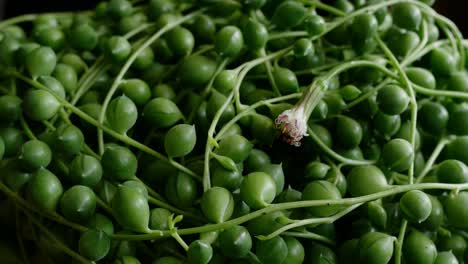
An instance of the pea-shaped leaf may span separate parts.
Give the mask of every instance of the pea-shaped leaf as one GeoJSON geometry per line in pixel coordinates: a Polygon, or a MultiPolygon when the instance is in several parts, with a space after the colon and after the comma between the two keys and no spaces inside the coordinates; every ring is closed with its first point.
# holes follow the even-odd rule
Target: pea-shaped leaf
{"type": "Polygon", "coordinates": [[[249,156],[251,149],[252,151],[253,144],[244,137],[240,135],[234,135],[223,138],[220,142],[218,147],[215,152],[220,155],[226,156],[232,159],[236,163],[243,162],[249,156]]]}
{"type": "Polygon", "coordinates": [[[324,179],[326,175],[330,168],[330,166],[324,163],[317,161],[312,161],[306,165],[305,172],[305,177],[313,180],[324,179]]]}
{"type": "Polygon", "coordinates": [[[413,190],[404,194],[401,198],[399,203],[401,212],[402,212],[404,217],[410,222],[414,222],[419,223],[427,219],[431,213],[432,209],[432,204],[430,198],[424,192],[417,190],[413,190]]]}
{"type": "Polygon", "coordinates": [[[442,252],[438,252],[437,257],[434,263],[435,264],[445,264],[449,263],[450,264],[454,264],[459,263],[459,262],[455,255],[450,251],[444,251],[442,252]]]}
{"type": "Polygon", "coordinates": [[[54,143],[56,148],[65,154],[70,156],[78,154],[81,150],[84,144],[84,136],[81,130],[77,127],[71,124],[65,124],[58,127],[54,133],[56,139],[54,143]]]}
{"type": "Polygon", "coordinates": [[[213,187],[204,193],[202,197],[201,204],[202,211],[209,221],[216,223],[220,223],[224,222],[230,218],[233,212],[234,208],[234,201],[231,193],[227,189],[220,187],[213,187]]]}
{"type": "Polygon", "coordinates": [[[267,206],[274,200],[276,193],[276,186],[275,182],[271,176],[263,172],[254,172],[247,175],[242,182],[240,190],[240,194],[244,202],[246,202],[251,208],[255,209],[259,209],[267,206]]]}
{"type": "Polygon", "coordinates": [[[179,124],[171,128],[166,134],[164,140],[164,144],[165,150],[169,157],[173,158],[176,157],[181,157],[185,156],[191,152],[195,146],[196,142],[196,136],[195,125],[179,124]]]}
{"type": "Polygon", "coordinates": [[[132,47],[128,40],[123,37],[119,36],[113,36],[108,39],[107,44],[104,50],[105,55],[113,62],[118,63],[120,63],[127,59],[130,55],[132,51],[132,47]]]}
{"type": "Polygon", "coordinates": [[[151,96],[151,90],[148,85],[147,83],[142,80],[138,79],[129,79],[122,82],[122,83],[119,87],[120,90],[127,96],[138,106],[142,106],[144,105],[150,100],[151,96]]]}
{"type": "Polygon", "coordinates": [[[432,72],[426,69],[417,67],[409,67],[405,70],[409,79],[414,83],[428,89],[435,89],[436,87],[436,80],[432,72]]]}
{"type": "Polygon", "coordinates": [[[382,150],[382,154],[381,158],[384,164],[390,169],[395,171],[400,172],[407,170],[413,162],[414,158],[414,151],[410,143],[403,139],[394,139],[390,141],[385,144],[382,150]]]}
{"type": "Polygon", "coordinates": [[[462,162],[454,159],[450,159],[442,162],[437,166],[436,174],[439,182],[446,183],[464,183],[468,182],[468,167],[462,162]]]}
{"type": "Polygon", "coordinates": [[[356,147],[360,144],[363,137],[363,131],[361,125],[355,120],[351,118],[345,116],[341,116],[337,118],[336,130],[338,142],[340,143],[340,145],[347,149],[351,149],[356,147]]]}
{"type": "Polygon", "coordinates": [[[315,14],[307,15],[303,22],[304,29],[310,34],[308,35],[315,36],[321,34],[326,28],[326,23],[323,17],[320,16],[315,14]]]}
{"type": "Polygon", "coordinates": [[[170,31],[166,34],[165,38],[169,47],[176,57],[181,57],[189,55],[193,49],[195,44],[195,40],[192,32],[187,29],[183,27],[176,27],[170,31]]]}
{"type": "Polygon", "coordinates": [[[276,84],[279,90],[282,94],[289,94],[294,93],[298,91],[299,87],[298,81],[296,76],[295,73],[287,68],[280,67],[276,67],[274,71],[273,72],[273,76],[276,84]]]}
{"type": "MultiPolygon", "coordinates": [[[[15,57],[18,50],[20,50],[21,45],[19,41],[13,37],[9,36],[2,35],[2,37],[0,41],[0,56],[1,64],[7,66],[14,66],[15,62],[15,57]]],[[[33,49],[36,48],[35,46],[33,49]]]]}
{"type": "Polygon", "coordinates": [[[370,221],[376,226],[380,228],[384,228],[386,227],[387,219],[387,213],[383,207],[380,199],[375,201],[369,202],[367,205],[367,214],[370,221]]]}
{"type": "Polygon", "coordinates": [[[72,94],[74,94],[76,87],[77,89],[78,78],[77,74],[74,69],[74,68],[66,64],[60,63],[58,64],[57,64],[54,70],[53,75],[63,86],[67,93],[72,94]]]}
{"type": "Polygon", "coordinates": [[[345,101],[350,101],[356,99],[362,92],[359,88],[353,85],[347,85],[345,86],[339,90],[340,95],[342,96],[345,101]]]}
{"type": "Polygon", "coordinates": [[[393,255],[394,246],[394,238],[386,234],[378,232],[369,232],[360,238],[359,243],[357,248],[359,251],[359,260],[361,263],[378,264],[383,263],[388,263],[393,255]]]}
{"type": "Polygon", "coordinates": [[[98,38],[99,36],[95,29],[90,25],[88,24],[81,24],[71,27],[70,41],[73,47],[83,50],[92,50],[98,43],[98,38]]]}
{"type": "Polygon", "coordinates": [[[149,224],[150,211],[147,199],[139,192],[133,188],[126,186],[119,186],[112,200],[112,211],[114,216],[117,221],[123,228],[131,231],[140,232],[146,233],[150,231],[148,226],[149,224]]]}
{"type": "Polygon", "coordinates": [[[233,57],[237,56],[240,52],[244,45],[244,41],[242,33],[240,29],[235,26],[229,25],[231,26],[226,26],[221,29],[216,35],[214,43],[215,49],[221,56],[228,57],[233,57]]]}
{"type": "Polygon", "coordinates": [[[75,184],[79,184],[87,186],[92,188],[96,186],[100,181],[102,177],[103,173],[102,165],[99,160],[92,156],[88,155],[77,155],[72,161],[70,167],[70,171],[66,178],[75,184]]]}
{"type": "Polygon", "coordinates": [[[437,249],[433,241],[428,237],[424,234],[416,230],[412,230],[411,233],[406,236],[403,242],[403,255],[406,263],[411,263],[420,264],[427,263],[434,263],[437,256],[437,249]]]}
{"type": "Polygon", "coordinates": [[[306,38],[301,38],[296,41],[294,45],[294,55],[297,57],[304,57],[313,55],[315,51],[313,43],[310,39],[306,38]]]}
{"type": "Polygon", "coordinates": [[[183,118],[181,111],[179,109],[175,103],[168,99],[159,97],[151,100],[144,107],[142,115],[148,124],[157,128],[163,128],[170,127],[183,118]]]}
{"type": "Polygon", "coordinates": [[[293,237],[286,236],[283,238],[286,243],[288,252],[286,259],[283,262],[283,264],[288,264],[303,263],[305,256],[305,250],[301,242],[295,238],[293,237]]]}
{"type": "Polygon", "coordinates": [[[114,234],[114,225],[112,221],[106,216],[102,214],[98,213],[95,213],[88,222],[88,227],[93,229],[100,230],[104,231],[107,235],[111,235],[114,234]]]}
{"type": "MultiPolygon", "coordinates": [[[[327,181],[313,181],[307,184],[302,194],[302,200],[327,200],[340,199],[341,197],[340,191],[338,189],[335,185],[327,181]]],[[[341,208],[338,206],[319,206],[315,207],[306,208],[312,215],[321,217],[325,216],[329,216],[335,214],[341,208]]]]}
{"type": "Polygon", "coordinates": [[[285,225],[281,223],[277,220],[285,217],[285,213],[282,211],[275,211],[277,212],[273,212],[267,213],[249,221],[246,226],[251,234],[255,236],[262,235],[267,235],[275,231],[284,226],[285,225]]]}
{"type": "Polygon", "coordinates": [[[114,144],[109,144],[105,149],[104,153],[103,153],[101,162],[105,175],[113,179],[118,180],[129,180],[134,178],[137,170],[137,166],[138,162],[136,156],[127,148],[114,144]]]}
{"type": "Polygon", "coordinates": [[[346,178],[341,171],[340,168],[334,167],[328,171],[328,172],[326,176],[326,180],[332,183],[337,187],[343,197],[345,195],[348,188],[348,184],[346,178]]]}
{"type": "Polygon", "coordinates": [[[112,100],[109,105],[106,112],[106,119],[110,127],[119,133],[124,134],[131,128],[133,127],[137,120],[138,114],[137,108],[134,102],[124,95],[122,95],[112,100]]]}
{"type": "MultiPolygon", "coordinates": [[[[27,171],[32,172],[42,167],[47,167],[50,163],[52,159],[52,152],[49,146],[45,142],[38,140],[31,140],[26,142],[22,145],[20,153],[18,159],[23,169],[27,171]]],[[[4,145],[3,140],[0,144],[2,144],[4,150],[4,145]]],[[[2,151],[0,153],[3,154],[2,151]]]]}
{"type": "Polygon", "coordinates": [[[197,240],[193,242],[192,242],[189,247],[187,252],[188,262],[191,264],[205,264],[209,263],[213,255],[213,250],[211,246],[208,242],[201,240],[197,240]]]}
{"type": "Polygon", "coordinates": [[[128,180],[119,185],[123,186],[127,186],[130,187],[134,189],[144,196],[146,198],[148,198],[148,192],[146,187],[144,183],[138,180],[128,180]]]}
{"type": "Polygon", "coordinates": [[[182,172],[178,172],[177,174],[169,178],[166,184],[165,189],[166,197],[170,202],[178,207],[186,208],[191,207],[194,202],[197,196],[197,186],[195,180],[188,175],[182,172]]]}
{"type": "Polygon", "coordinates": [[[79,222],[84,222],[90,219],[91,216],[95,213],[96,205],[96,198],[93,190],[86,186],[80,185],[75,185],[64,192],[64,193],[60,200],[60,206],[62,214],[68,219],[72,221],[79,222]]]}
{"type": "Polygon", "coordinates": [[[216,62],[213,60],[207,57],[199,55],[194,55],[186,58],[181,62],[178,68],[178,75],[182,83],[192,85],[196,87],[202,86],[209,82],[216,70],[216,62]]]}
{"type": "Polygon", "coordinates": [[[9,95],[2,95],[4,96],[0,96],[0,121],[7,123],[13,122],[19,119],[22,110],[21,105],[22,107],[22,99],[17,96],[9,95]]]}
{"type": "Polygon", "coordinates": [[[252,149],[251,153],[250,154],[244,163],[245,165],[245,170],[249,172],[253,172],[258,170],[262,167],[266,165],[271,163],[271,160],[267,153],[259,149],[252,149]]]}
{"type": "Polygon", "coordinates": [[[409,103],[410,99],[408,95],[403,88],[395,85],[387,85],[378,92],[377,98],[377,102],[380,110],[384,113],[390,115],[396,115],[400,114],[405,111],[409,103]]]}
{"type": "Polygon", "coordinates": [[[224,156],[219,155],[214,153],[212,153],[213,158],[225,169],[229,171],[235,172],[239,170],[236,164],[231,158],[224,156]]]}
{"type": "Polygon", "coordinates": [[[168,224],[168,219],[172,214],[173,213],[168,210],[164,208],[155,208],[150,211],[150,220],[149,225],[150,229],[155,230],[167,230],[169,229],[168,224]]]}
{"type": "Polygon", "coordinates": [[[280,264],[285,262],[283,261],[287,258],[288,252],[288,247],[286,243],[282,237],[277,236],[267,240],[261,240],[256,243],[256,248],[255,252],[257,256],[261,261],[263,263],[280,264]]]}
{"type": "Polygon", "coordinates": [[[445,219],[444,209],[443,208],[442,204],[437,198],[437,197],[430,195],[428,195],[429,198],[431,202],[432,209],[430,214],[428,218],[419,225],[423,227],[428,230],[436,230],[441,226],[445,219]]]}
{"type": "Polygon", "coordinates": [[[296,26],[300,24],[304,19],[307,13],[307,9],[303,5],[302,3],[294,1],[285,1],[278,5],[275,10],[272,18],[272,22],[281,28],[288,28],[296,26]]]}
{"type": "Polygon", "coordinates": [[[214,88],[221,93],[225,95],[229,94],[234,88],[237,80],[237,72],[233,70],[224,70],[219,73],[216,76],[213,83],[213,88],[214,88]]]}
{"type": "Polygon", "coordinates": [[[210,164],[211,177],[211,181],[213,186],[219,186],[227,189],[231,191],[238,189],[243,179],[242,173],[236,164],[230,159],[226,157],[217,155],[213,157],[222,158],[212,162],[210,164]]]}
{"type": "Polygon", "coordinates": [[[63,86],[58,80],[53,77],[49,76],[41,76],[38,78],[38,82],[50,89],[50,92],[54,93],[60,97],[60,98],[65,99],[66,95],[66,94],[65,90],[63,86]]]}
{"type": "Polygon", "coordinates": [[[23,111],[25,112],[26,116],[35,121],[43,121],[52,118],[58,111],[61,105],[54,95],[47,91],[41,90],[34,90],[29,92],[28,92],[24,98],[23,105],[23,111]]]}
{"type": "Polygon", "coordinates": [[[276,201],[280,203],[287,202],[293,202],[302,200],[302,193],[294,189],[289,186],[288,188],[283,191],[277,196],[276,201]]]}
{"type": "Polygon", "coordinates": [[[78,247],[80,254],[86,258],[92,261],[97,261],[105,257],[108,253],[110,249],[111,240],[105,232],[101,230],[89,229],[82,234],[79,240],[78,247]]]}
{"type": "Polygon", "coordinates": [[[348,189],[351,195],[355,197],[357,196],[361,196],[385,190],[388,186],[386,178],[382,171],[378,167],[371,165],[367,165],[363,166],[357,166],[352,169],[349,173],[347,177],[348,189]]]}
{"type": "Polygon", "coordinates": [[[416,31],[420,26],[422,20],[422,16],[421,11],[417,6],[410,3],[399,3],[394,6],[392,14],[394,22],[397,26],[405,29],[410,30],[416,31]]]}
{"type": "Polygon", "coordinates": [[[52,212],[56,209],[63,192],[63,188],[61,183],[57,176],[48,170],[43,168],[41,168],[34,173],[32,179],[28,183],[27,190],[27,194],[30,200],[40,208],[52,212]]]}
{"type": "Polygon", "coordinates": [[[266,173],[272,177],[275,182],[276,188],[276,195],[280,194],[283,190],[285,182],[285,178],[282,166],[282,164],[269,164],[260,168],[259,171],[265,172],[266,173]]]}
{"type": "Polygon", "coordinates": [[[246,46],[251,50],[254,51],[258,50],[264,47],[268,40],[268,31],[266,27],[262,24],[259,22],[252,19],[249,19],[245,26],[243,28],[243,34],[245,41],[246,46]]]}
{"type": "Polygon", "coordinates": [[[468,228],[468,192],[464,191],[457,194],[451,194],[443,201],[444,209],[447,219],[450,225],[457,228],[464,228],[462,229],[468,228]]]}
{"type": "Polygon", "coordinates": [[[250,251],[252,247],[252,239],[249,232],[246,228],[242,226],[237,225],[228,228],[223,231],[219,234],[218,240],[221,251],[224,255],[231,257],[239,257],[246,256],[250,251]]]}
{"type": "Polygon", "coordinates": [[[256,114],[250,115],[251,119],[250,127],[252,136],[256,139],[262,144],[267,145],[271,145],[277,136],[278,135],[278,131],[276,128],[274,121],[270,118],[264,115],[256,114]]]}
{"type": "Polygon", "coordinates": [[[337,263],[337,259],[336,255],[333,250],[326,246],[322,245],[318,243],[313,243],[312,246],[307,249],[308,254],[310,263],[337,263]]]}
{"type": "Polygon", "coordinates": [[[57,57],[55,53],[51,48],[47,47],[40,47],[31,51],[26,57],[26,68],[32,77],[35,78],[42,75],[51,75],[55,68],[57,61],[57,57]]]}

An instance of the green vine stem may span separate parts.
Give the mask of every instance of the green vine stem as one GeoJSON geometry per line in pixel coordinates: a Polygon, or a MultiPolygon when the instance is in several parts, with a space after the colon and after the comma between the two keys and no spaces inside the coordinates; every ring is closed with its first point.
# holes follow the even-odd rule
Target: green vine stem
{"type": "MultiPolygon", "coordinates": [[[[425,190],[434,189],[454,191],[468,190],[468,183],[462,184],[428,183],[418,183],[420,184],[404,185],[390,186],[387,190],[376,193],[358,197],[329,200],[312,200],[273,204],[270,205],[264,208],[234,219],[229,220],[225,222],[217,224],[209,224],[202,226],[182,229],[178,229],[178,235],[189,235],[225,229],[235,225],[240,225],[264,214],[277,211],[318,206],[330,206],[334,205],[341,206],[349,206],[364,203],[375,200],[414,190],[425,190]]],[[[147,234],[114,234],[111,238],[122,240],[150,240],[170,236],[170,232],[167,230],[152,230],[152,232],[147,234]]]]}
{"type": "Polygon", "coordinates": [[[406,229],[407,229],[408,221],[405,219],[403,219],[401,224],[397,240],[395,242],[394,258],[395,264],[399,264],[401,263],[402,251],[403,243],[405,235],[406,229]]]}
{"type": "Polygon", "coordinates": [[[177,229],[175,226],[178,222],[182,221],[183,217],[182,215],[179,215],[174,218],[174,217],[173,213],[172,215],[168,217],[168,222],[169,232],[170,232],[172,237],[183,247],[185,251],[188,251],[189,247],[186,243],[180,236],[177,231],[177,229]]]}
{"type": "Polygon", "coordinates": [[[279,235],[288,230],[313,224],[329,224],[334,222],[362,205],[362,203],[359,203],[352,205],[342,210],[334,215],[328,217],[318,218],[312,218],[308,219],[298,220],[293,223],[284,226],[271,233],[270,234],[265,236],[263,235],[257,236],[258,239],[263,240],[268,240],[279,235]]]}
{"type": "MultiPolygon", "coordinates": [[[[279,90],[273,75],[273,72],[271,62],[268,60],[264,62],[264,63],[267,73],[268,78],[274,93],[277,96],[281,96],[281,94],[279,90]]],[[[264,48],[262,48],[259,52],[259,53],[261,57],[265,57],[267,56],[266,52],[264,48]]]]}
{"type": "Polygon", "coordinates": [[[329,245],[333,246],[336,245],[335,241],[332,240],[326,237],[312,232],[306,231],[297,232],[295,231],[287,231],[282,233],[283,236],[288,236],[302,238],[309,239],[322,242],[329,245]]]}
{"type": "Polygon", "coordinates": [[[288,31],[290,32],[273,33],[269,35],[268,39],[269,41],[277,39],[290,38],[302,37],[306,37],[310,35],[305,31],[288,31]]]}

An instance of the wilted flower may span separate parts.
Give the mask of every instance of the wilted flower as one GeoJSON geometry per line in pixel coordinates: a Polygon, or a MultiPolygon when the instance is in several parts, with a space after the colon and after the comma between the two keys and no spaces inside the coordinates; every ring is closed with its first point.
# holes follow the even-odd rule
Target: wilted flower
{"type": "Polygon", "coordinates": [[[307,131],[307,120],[305,117],[304,109],[301,107],[298,108],[288,109],[278,116],[275,121],[276,125],[280,129],[285,141],[291,145],[297,146],[297,147],[301,145],[301,140],[304,136],[308,136],[307,131]]]}
{"type": "Polygon", "coordinates": [[[322,80],[318,80],[312,84],[309,90],[305,92],[297,104],[291,109],[286,110],[275,119],[275,123],[280,130],[284,140],[289,144],[298,147],[301,145],[301,141],[304,136],[308,136],[307,131],[308,126],[307,122],[313,110],[323,96],[326,85],[322,80]]]}

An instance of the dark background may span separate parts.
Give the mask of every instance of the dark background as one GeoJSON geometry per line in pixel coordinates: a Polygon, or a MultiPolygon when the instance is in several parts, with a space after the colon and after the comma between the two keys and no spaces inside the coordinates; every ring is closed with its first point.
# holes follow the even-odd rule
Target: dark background
{"type": "MultiPolygon", "coordinates": [[[[85,10],[93,8],[100,1],[94,0],[0,0],[0,19],[16,16],[20,14],[43,12],[61,11],[80,10],[85,10]]],[[[468,36],[468,21],[467,17],[468,5],[468,0],[436,0],[436,3],[434,7],[438,12],[448,17],[454,21],[463,33],[465,37],[468,36]]]]}

